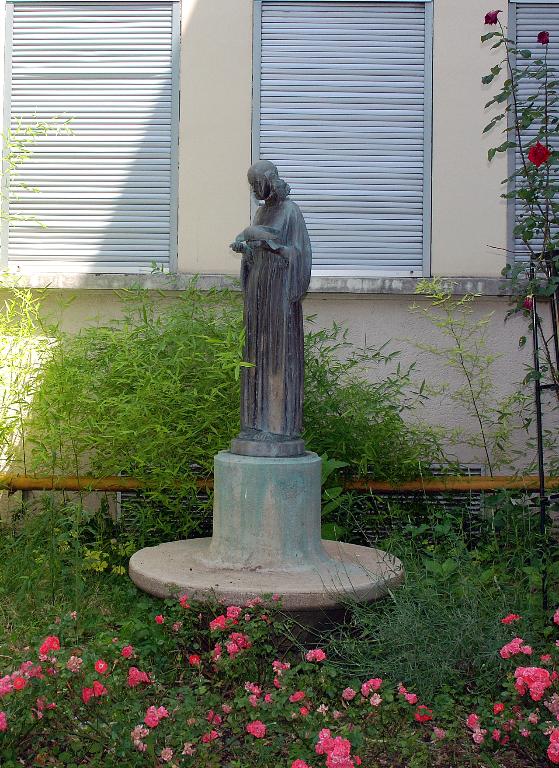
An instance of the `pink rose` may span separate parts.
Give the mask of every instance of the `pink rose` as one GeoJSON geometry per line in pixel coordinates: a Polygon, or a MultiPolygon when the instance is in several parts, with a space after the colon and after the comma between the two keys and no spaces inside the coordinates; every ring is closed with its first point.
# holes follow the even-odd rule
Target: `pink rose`
{"type": "Polygon", "coordinates": [[[47,636],[41,645],[38,652],[42,655],[47,655],[49,652],[59,650],[60,648],[60,642],[58,636],[47,636]]]}
{"type": "Polygon", "coordinates": [[[308,651],[306,655],[305,654],[305,659],[310,662],[323,662],[326,658],[326,653],[321,649],[315,649],[308,651]]]}
{"type": "Polygon", "coordinates": [[[100,659],[96,661],[95,665],[95,669],[98,674],[104,674],[106,673],[108,669],[108,665],[104,660],[100,659]]]}
{"type": "Polygon", "coordinates": [[[93,683],[92,691],[93,689],[93,695],[96,697],[100,697],[108,693],[107,688],[102,684],[98,681],[96,679],[93,683]]]}
{"type": "Polygon", "coordinates": [[[517,614],[512,613],[505,616],[502,620],[501,618],[501,623],[507,625],[519,620],[521,620],[521,616],[517,614]]]}
{"type": "Polygon", "coordinates": [[[289,701],[292,703],[296,703],[304,699],[306,695],[304,691],[298,691],[294,693],[289,697],[289,701]]]}
{"type": "Polygon", "coordinates": [[[246,729],[247,732],[256,738],[264,738],[267,729],[265,724],[261,720],[257,720],[247,724],[246,729]]]}
{"type": "Polygon", "coordinates": [[[354,699],[356,695],[357,695],[355,690],[351,688],[347,687],[349,688],[344,689],[342,693],[342,698],[346,701],[350,701],[354,699]]]}
{"type": "Polygon", "coordinates": [[[383,682],[381,678],[374,678],[369,680],[362,684],[361,688],[361,692],[364,697],[368,697],[371,691],[375,692],[379,690],[383,682]]]}
{"type": "Polygon", "coordinates": [[[122,648],[121,655],[126,659],[127,659],[131,658],[134,652],[134,648],[130,645],[128,645],[122,648]]]}
{"type": "Polygon", "coordinates": [[[480,719],[478,715],[473,713],[467,717],[466,722],[467,727],[472,730],[478,730],[480,725],[480,719]]]}

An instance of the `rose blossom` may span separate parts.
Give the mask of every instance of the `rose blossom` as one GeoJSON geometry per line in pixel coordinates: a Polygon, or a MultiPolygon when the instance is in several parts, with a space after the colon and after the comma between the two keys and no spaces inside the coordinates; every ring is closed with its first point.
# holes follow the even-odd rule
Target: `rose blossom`
{"type": "Polygon", "coordinates": [[[467,717],[466,722],[467,727],[473,730],[478,730],[480,725],[480,719],[478,715],[473,713],[467,717]]]}
{"type": "Polygon", "coordinates": [[[102,684],[99,681],[95,680],[92,687],[94,697],[99,697],[104,695],[108,693],[107,688],[102,684]]]}
{"type": "Polygon", "coordinates": [[[95,662],[95,669],[98,674],[104,674],[107,672],[108,668],[108,664],[102,659],[100,659],[95,662]]]}
{"type": "Polygon", "coordinates": [[[305,659],[310,662],[321,662],[325,660],[326,656],[325,652],[321,649],[314,649],[307,652],[305,656],[305,659]]]}
{"type": "Polygon", "coordinates": [[[548,45],[550,41],[550,36],[548,31],[542,31],[538,34],[537,38],[537,42],[543,45],[548,45]]]}
{"type": "Polygon", "coordinates": [[[522,653],[526,655],[532,655],[532,648],[524,643],[523,638],[516,637],[500,649],[499,654],[503,659],[507,659],[514,655],[522,653]]]}
{"type": "Polygon", "coordinates": [[[371,705],[375,707],[379,706],[382,702],[383,700],[379,694],[377,693],[376,693],[371,696],[370,700],[369,700],[371,705]]]}
{"type": "Polygon", "coordinates": [[[8,725],[6,713],[4,711],[0,711],[0,732],[4,732],[8,730],[8,725]]]}
{"type": "Polygon", "coordinates": [[[419,705],[416,710],[414,717],[415,720],[420,723],[424,723],[432,720],[433,711],[428,708],[424,705],[419,705]]]}
{"type": "Polygon", "coordinates": [[[165,762],[169,762],[172,760],[173,756],[173,751],[171,748],[167,747],[161,751],[160,755],[161,759],[165,762]]]}
{"type": "Polygon", "coordinates": [[[73,673],[78,673],[82,664],[84,660],[79,657],[75,656],[71,656],[68,660],[66,665],[67,669],[73,673]]]}
{"type": "Polygon", "coordinates": [[[383,682],[381,678],[373,678],[363,683],[361,687],[361,692],[364,697],[368,697],[371,691],[375,692],[379,690],[383,682]]]}
{"type": "Polygon", "coordinates": [[[498,702],[493,705],[493,715],[497,715],[504,711],[505,707],[504,703],[498,702]]]}
{"type": "Polygon", "coordinates": [[[128,686],[132,688],[137,686],[142,683],[148,684],[152,682],[149,674],[140,670],[137,667],[131,666],[128,672],[128,677],[127,682],[128,686]]]}
{"type": "Polygon", "coordinates": [[[487,733],[486,729],[477,729],[473,731],[472,736],[472,740],[478,745],[484,742],[485,738],[485,734],[487,733]]]}
{"type": "Polygon", "coordinates": [[[289,701],[292,703],[296,703],[304,699],[306,695],[304,691],[298,691],[294,693],[289,697],[289,701]]]}
{"type": "Polygon", "coordinates": [[[201,659],[199,655],[195,654],[191,654],[188,659],[189,665],[192,666],[200,666],[201,664],[201,659]]]}
{"type": "Polygon", "coordinates": [[[523,695],[528,691],[533,701],[538,701],[542,699],[546,689],[552,685],[551,677],[549,671],[545,669],[537,667],[519,667],[514,671],[515,683],[515,687],[519,694],[523,695]]]}
{"type": "Polygon", "coordinates": [[[551,152],[548,147],[544,145],[538,141],[538,142],[529,149],[528,156],[529,161],[531,162],[538,168],[543,164],[548,161],[551,156],[551,152]]]}
{"type": "Polygon", "coordinates": [[[356,695],[357,695],[355,690],[349,687],[345,689],[344,689],[342,693],[342,699],[349,702],[350,701],[354,699],[356,695]]]}
{"type": "Polygon", "coordinates": [[[226,628],[226,624],[227,620],[225,615],[222,614],[211,621],[209,625],[211,631],[221,630],[226,628]]]}
{"type": "Polygon", "coordinates": [[[261,720],[257,720],[247,724],[246,729],[247,732],[256,738],[264,738],[267,729],[265,724],[261,720]]]}
{"type": "Polygon", "coordinates": [[[238,620],[239,616],[241,615],[242,611],[241,607],[232,605],[227,607],[226,615],[228,619],[234,620],[238,620]]]}
{"type": "Polygon", "coordinates": [[[41,645],[39,649],[39,654],[42,656],[46,656],[51,651],[55,651],[60,649],[60,642],[58,636],[47,636],[41,645]]]}
{"type": "Polygon", "coordinates": [[[126,660],[127,659],[131,658],[134,652],[133,646],[132,645],[128,645],[124,647],[123,647],[121,652],[122,658],[123,656],[126,660]]]}
{"type": "Polygon", "coordinates": [[[161,625],[164,623],[165,619],[163,615],[159,614],[160,615],[156,615],[154,620],[157,624],[161,625]]]}
{"type": "Polygon", "coordinates": [[[201,739],[202,743],[209,743],[214,740],[218,738],[219,738],[219,733],[214,729],[211,730],[211,731],[202,735],[201,739]]]}
{"type": "Polygon", "coordinates": [[[498,22],[498,14],[502,12],[501,10],[490,11],[490,12],[486,13],[484,23],[487,25],[496,25],[498,22]]]}
{"type": "Polygon", "coordinates": [[[512,613],[505,616],[502,620],[501,618],[501,623],[507,625],[519,620],[521,620],[521,616],[517,614],[512,613]]]}

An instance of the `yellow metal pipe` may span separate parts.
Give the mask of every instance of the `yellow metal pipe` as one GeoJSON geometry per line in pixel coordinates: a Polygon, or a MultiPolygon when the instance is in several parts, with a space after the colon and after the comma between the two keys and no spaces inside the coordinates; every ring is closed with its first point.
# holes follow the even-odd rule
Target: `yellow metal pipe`
{"type": "MultiPolygon", "coordinates": [[[[360,478],[348,480],[343,483],[345,490],[368,491],[372,493],[399,493],[410,492],[415,493],[474,492],[498,490],[514,490],[537,491],[539,487],[538,476],[515,477],[511,476],[479,477],[459,476],[422,478],[418,480],[398,482],[372,481],[360,478]]],[[[89,476],[47,476],[39,477],[17,474],[0,474],[0,488],[12,492],[25,490],[94,491],[115,492],[119,491],[138,490],[149,487],[149,483],[129,477],[115,476],[100,478],[89,476]]],[[[559,489],[559,477],[547,477],[545,486],[550,490],[559,489]]],[[[196,480],[197,486],[201,489],[213,489],[213,478],[196,480]]]]}

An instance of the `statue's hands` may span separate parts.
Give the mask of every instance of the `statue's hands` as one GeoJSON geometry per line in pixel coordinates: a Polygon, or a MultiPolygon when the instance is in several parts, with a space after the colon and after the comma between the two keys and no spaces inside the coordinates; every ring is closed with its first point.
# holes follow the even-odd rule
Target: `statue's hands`
{"type": "Polygon", "coordinates": [[[250,246],[245,242],[237,240],[230,244],[230,247],[235,253],[250,254],[251,252],[250,246]]]}

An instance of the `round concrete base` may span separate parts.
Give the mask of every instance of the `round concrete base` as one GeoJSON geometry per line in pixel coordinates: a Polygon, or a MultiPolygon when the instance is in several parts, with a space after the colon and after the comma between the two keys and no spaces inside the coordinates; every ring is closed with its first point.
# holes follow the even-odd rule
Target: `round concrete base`
{"type": "Polygon", "coordinates": [[[129,570],[130,577],[139,588],[157,597],[167,597],[175,593],[186,592],[192,597],[201,599],[212,593],[231,604],[241,604],[257,596],[276,594],[281,595],[283,608],[288,611],[313,611],[339,608],[348,599],[366,603],[381,597],[403,580],[402,562],[380,550],[340,542],[322,541],[326,556],[304,567],[273,570],[239,568],[235,569],[220,568],[210,555],[210,537],[166,543],[138,551],[130,559],[129,570]]]}

